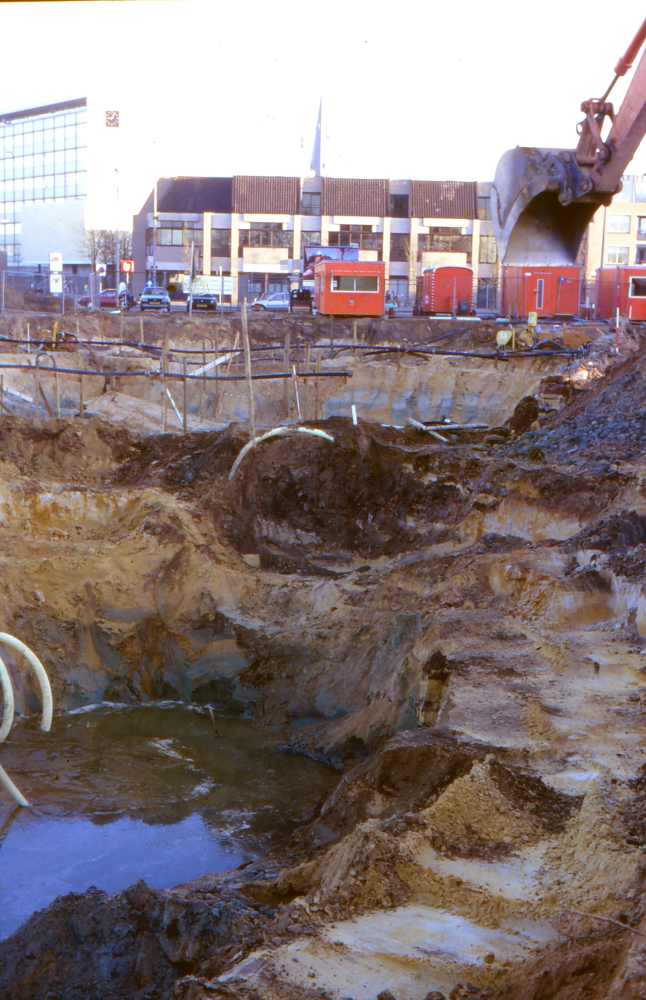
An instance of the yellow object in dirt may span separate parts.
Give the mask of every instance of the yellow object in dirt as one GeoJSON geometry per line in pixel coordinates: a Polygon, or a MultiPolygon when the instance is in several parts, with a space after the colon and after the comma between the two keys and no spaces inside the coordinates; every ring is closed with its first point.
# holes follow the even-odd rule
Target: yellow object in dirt
{"type": "MultiPolygon", "coordinates": [[[[496,340],[498,347],[506,347],[510,341],[513,341],[514,335],[514,331],[511,326],[508,328],[499,330],[496,337],[496,340]]],[[[515,346],[512,342],[512,347],[515,346]]]]}

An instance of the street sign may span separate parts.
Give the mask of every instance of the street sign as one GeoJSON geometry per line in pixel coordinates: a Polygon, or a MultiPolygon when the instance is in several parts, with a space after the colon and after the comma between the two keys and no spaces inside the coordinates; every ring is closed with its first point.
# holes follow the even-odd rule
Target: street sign
{"type": "Polygon", "coordinates": [[[62,252],[50,252],[50,272],[62,272],[63,268],[63,257],[62,252]]]}
{"type": "Polygon", "coordinates": [[[121,260],[121,271],[125,273],[134,273],[134,261],[130,260],[121,260]]]}
{"type": "Polygon", "coordinates": [[[50,294],[62,294],[63,290],[63,281],[61,273],[51,273],[49,278],[50,288],[50,294]]]}
{"type": "Polygon", "coordinates": [[[199,275],[191,282],[189,274],[182,276],[183,289],[184,293],[202,294],[225,295],[232,295],[233,291],[233,278],[228,276],[208,275],[207,276],[199,275]]]}

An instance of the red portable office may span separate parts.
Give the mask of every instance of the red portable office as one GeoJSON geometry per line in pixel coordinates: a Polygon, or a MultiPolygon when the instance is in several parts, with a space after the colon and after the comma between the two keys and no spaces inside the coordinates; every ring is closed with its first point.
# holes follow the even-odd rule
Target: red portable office
{"type": "Polygon", "coordinates": [[[385,305],[385,263],[376,261],[367,262],[351,261],[322,261],[313,267],[314,275],[314,311],[323,315],[352,316],[383,316],[385,305]]]}
{"type": "Polygon", "coordinates": [[[474,308],[474,289],[473,272],[471,268],[463,266],[453,266],[448,265],[425,268],[423,272],[420,312],[424,314],[436,314],[467,315],[471,314],[474,308]]]}
{"type": "Polygon", "coordinates": [[[579,315],[582,274],[579,266],[502,266],[502,313],[514,317],[524,317],[534,311],[538,316],[571,317],[579,315]]]}
{"type": "Polygon", "coordinates": [[[597,269],[597,317],[605,319],[615,318],[617,307],[621,315],[635,321],[646,321],[646,266],[637,265],[597,269]]]}

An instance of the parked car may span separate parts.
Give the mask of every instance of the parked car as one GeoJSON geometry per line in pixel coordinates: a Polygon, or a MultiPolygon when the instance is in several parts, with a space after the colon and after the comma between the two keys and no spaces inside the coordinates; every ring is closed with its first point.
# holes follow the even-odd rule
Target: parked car
{"type": "Polygon", "coordinates": [[[306,311],[311,313],[312,309],[312,296],[309,288],[297,289],[291,291],[290,296],[291,311],[306,311]]]}
{"type": "MultiPolygon", "coordinates": [[[[192,309],[217,310],[217,298],[214,294],[204,293],[202,294],[193,294],[192,299],[192,309]]],[[[189,312],[190,301],[187,301],[187,312],[189,312]]]]}
{"type": "Polygon", "coordinates": [[[290,311],[290,292],[265,292],[255,301],[251,305],[251,310],[262,311],[290,311]]]}
{"type": "Polygon", "coordinates": [[[164,310],[170,314],[171,308],[171,301],[168,293],[164,288],[152,286],[144,289],[139,301],[140,310],[153,309],[164,310]]]}
{"type": "MultiPolygon", "coordinates": [[[[97,303],[100,308],[110,308],[115,309],[119,308],[119,304],[117,300],[117,293],[115,289],[106,289],[100,293],[96,300],[97,303]]],[[[127,292],[124,302],[124,309],[127,310],[136,305],[137,301],[136,297],[127,292]]],[[[86,295],[79,298],[78,302],[79,306],[86,307],[91,306],[91,296],[86,295]]]]}

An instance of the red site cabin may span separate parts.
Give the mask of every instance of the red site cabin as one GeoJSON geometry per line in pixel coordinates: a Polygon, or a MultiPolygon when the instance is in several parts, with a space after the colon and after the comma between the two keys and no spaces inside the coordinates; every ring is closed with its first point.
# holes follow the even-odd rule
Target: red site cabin
{"type": "Polygon", "coordinates": [[[577,266],[502,266],[502,312],[506,315],[514,317],[527,316],[529,312],[534,312],[539,316],[579,316],[579,310],[581,283],[581,268],[577,266]]]}
{"type": "Polygon", "coordinates": [[[445,265],[434,267],[425,268],[423,272],[420,312],[424,314],[447,313],[453,315],[470,315],[474,307],[474,294],[473,271],[470,267],[445,265]]]}
{"type": "Polygon", "coordinates": [[[605,319],[615,318],[617,309],[630,320],[641,321],[646,320],[646,266],[621,266],[597,269],[597,317],[605,319]]]}
{"type": "Polygon", "coordinates": [[[323,261],[314,266],[314,311],[323,315],[358,316],[383,316],[385,307],[385,262],[323,261]]]}

